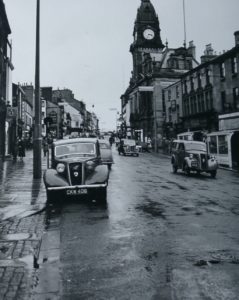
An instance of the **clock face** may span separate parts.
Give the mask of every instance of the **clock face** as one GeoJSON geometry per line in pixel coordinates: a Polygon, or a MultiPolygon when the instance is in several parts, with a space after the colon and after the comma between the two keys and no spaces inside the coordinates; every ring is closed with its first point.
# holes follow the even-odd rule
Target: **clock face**
{"type": "Polygon", "coordinates": [[[153,30],[151,29],[145,29],[143,33],[144,38],[148,40],[152,40],[154,38],[155,34],[153,30]]]}

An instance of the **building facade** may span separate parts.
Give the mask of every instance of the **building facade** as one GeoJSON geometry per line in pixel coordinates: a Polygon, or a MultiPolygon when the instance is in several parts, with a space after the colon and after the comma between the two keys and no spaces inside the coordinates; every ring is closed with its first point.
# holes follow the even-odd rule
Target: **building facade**
{"type": "Polygon", "coordinates": [[[207,45],[204,54],[201,58],[201,64],[195,68],[182,75],[179,81],[175,84],[164,89],[165,99],[165,125],[169,130],[164,132],[167,139],[169,138],[168,131],[172,133],[171,137],[176,137],[177,133],[201,131],[207,133],[209,145],[209,151],[216,156],[220,164],[238,168],[239,166],[239,75],[239,31],[234,33],[235,39],[235,44],[232,49],[216,56],[211,45],[207,45]],[[177,110],[173,110],[175,99],[179,109],[179,119],[176,118],[177,110]],[[175,91],[177,86],[181,91],[176,98],[175,91]],[[169,101],[169,94],[174,98],[169,101]]]}
{"type": "Polygon", "coordinates": [[[125,92],[121,97],[122,113],[128,134],[131,131],[131,136],[135,136],[135,132],[140,132],[144,140],[152,139],[156,149],[162,145],[164,119],[164,98],[163,89],[179,80],[181,75],[199,65],[195,58],[195,47],[191,41],[188,48],[182,47],[175,49],[169,48],[168,43],[164,46],[161,40],[160,33],[160,29],[158,17],[150,0],[141,0],[141,4],[138,10],[133,32],[134,40],[130,47],[130,51],[133,59],[133,70],[129,85],[125,92]]]}
{"type": "Polygon", "coordinates": [[[8,40],[8,37],[11,31],[6,13],[5,6],[2,0],[0,0],[0,157],[4,160],[6,149],[6,125],[7,127],[6,121],[7,105],[11,105],[10,103],[8,91],[9,91],[9,64],[11,61],[11,57],[8,56],[8,51],[10,44],[8,40]]]}

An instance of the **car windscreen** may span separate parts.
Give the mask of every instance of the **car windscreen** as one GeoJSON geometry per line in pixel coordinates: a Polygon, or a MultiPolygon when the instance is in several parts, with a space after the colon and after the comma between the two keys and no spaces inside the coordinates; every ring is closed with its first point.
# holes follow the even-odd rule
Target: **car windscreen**
{"type": "Polygon", "coordinates": [[[96,151],[95,148],[95,144],[93,143],[73,143],[71,144],[55,146],[55,155],[58,156],[72,155],[76,154],[83,155],[94,155],[96,151]]]}
{"type": "Polygon", "coordinates": [[[185,143],[185,150],[188,151],[206,151],[206,144],[190,143],[185,143]]]}

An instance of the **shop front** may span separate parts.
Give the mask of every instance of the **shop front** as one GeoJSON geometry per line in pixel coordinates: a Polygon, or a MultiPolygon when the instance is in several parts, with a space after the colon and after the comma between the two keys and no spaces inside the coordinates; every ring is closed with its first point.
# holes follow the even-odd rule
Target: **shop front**
{"type": "Polygon", "coordinates": [[[227,167],[234,169],[239,169],[239,130],[225,130],[227,131],[222,131],[214,132],[207,134],[208,148],[208,150],[209,154],[214,155],[218,161],[219,165],[227,167]]]}

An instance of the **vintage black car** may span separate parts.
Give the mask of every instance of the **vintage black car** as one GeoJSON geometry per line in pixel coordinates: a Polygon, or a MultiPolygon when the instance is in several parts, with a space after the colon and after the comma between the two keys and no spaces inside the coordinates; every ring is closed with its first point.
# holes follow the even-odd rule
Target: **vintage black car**
{"type": "Polygon", "coordinates": [[[52,144],[51,159],[51,168],[46,170],[43,177],[47,193],[47,197],[48,201],[57,201],[65,197],[74,197],[72,196],[82,197],[86,196],[101,202],[106,202],[108,181],[109,175],[108,167],[102,163],[98,139],[94,138],[76,138],[56,141],[52,144]]]}
{"type": "Polygon", "coordinates": [[[213,178],[215,177],[217,173],[218,165],[217,161],[214,156],[208,154],[207,150],[206,143],[197,141],[174,140],[172,146],[172,154],[171,161],[174,174],[179,169],[181,169],[189,175],[191,171],[195,171],[199,174],[202,172],[210,173],[213,178]]]}

